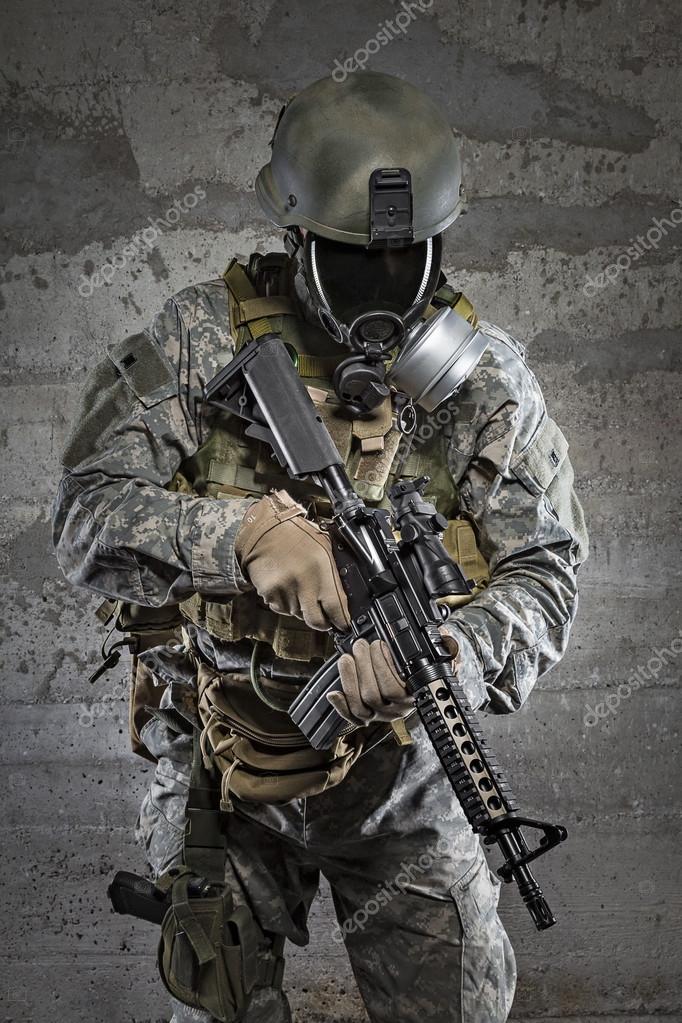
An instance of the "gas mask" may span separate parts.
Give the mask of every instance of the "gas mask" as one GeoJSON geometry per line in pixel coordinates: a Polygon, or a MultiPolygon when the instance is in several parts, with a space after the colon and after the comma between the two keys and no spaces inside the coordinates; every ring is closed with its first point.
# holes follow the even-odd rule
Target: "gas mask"
{"type": "MultiPolygon", "coordinates": [[[[332,379],[335,391],[354,416],[367,415],[385,400],[392,386],[404,395],[403,403],[406,408],[414,403],[430,412],[457,391],[479,360],[488,343],[485,336],[447,306],[424,321],[423,316],[440,280],[442,243],[440,234],[412,244],[361,247],[320,237],[308,231],[303,246],[305,275],[323,327],[333,338],[351,350],[350,356],[339,364],[332,379]]],[[[414,414],[400,417],[406,433],[416,420],[414,414]]]]}

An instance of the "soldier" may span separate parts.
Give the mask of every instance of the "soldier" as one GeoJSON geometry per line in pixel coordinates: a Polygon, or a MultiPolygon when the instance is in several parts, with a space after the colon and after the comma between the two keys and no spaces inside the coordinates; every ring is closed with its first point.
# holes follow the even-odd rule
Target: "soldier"
{"type": "MultiPolygon", "coordinates": [[[[188,788],[199,735],[204,767],[216,770],[227,839],[224,876],[237,904],[248,908],[258,926],[257,981],[241,1017],[247,1023],[292,1019],[281,983],[283,940],[307,944],[306,918],[322,872],[329,881],[338,922],[334,937],[345,945],[364,1004],[373,1023],[434,1020],[496,1023],[507,1019],[515,988],[515,957],[497,913],[499,887],[423,732],[385,646],[360,641],[339,661],[343,692],[331,698],[350,726],[331,751],[313,751],[285,714],[293,696],[332,650],[329,630],[346,628],[349,609],[321,522],[330,511],[312,482],[293,482],[233,416],[203,403],[203,387],[246,341],[272,330],[282,335],[363,499],[381,505],[395,476],[430,476],[428,496],[448,520],[445,543],[476,587],[469,601],[454,601],[443,630],[472,707],[491,713],[514,712],[564,652],[577,605],[576,574],[586,554],[586,536],[565,440],[548,413],[521,346],[503,330],[481,321],[488,346],[457,394],[411,432],[412,404],[382,380],[362,353],[372,343],[399,350],[407,329],[448,306],[475,325],[477,313],[441,270],[441,234],[460,213],[460,164],[453,133],[440,111],[419,90],[392,76],[359,71],[340,83],[327,78],[304,89],[284,107],[255,190],[268,218],[286,231],[285,253],[253,254],[245,266],[233,260],[223,277],[184,289],[169,300],[149,330],[113,345],[93,373],[80,416],[63,455],[64,472],[54,510],[54,542],[66,578],[117,601],[118,625],[144,640],[135,659],[133,730],[138,749],[156,761],[155,776],[138,818],[138,834],[156,877],[182,861],[188,788]],[[176,640],[161,644],[158,635],[167,626],[176,640]]],[[[174,1022],[212,1019],[190,996],[174,1002],[174,1022]]]]}

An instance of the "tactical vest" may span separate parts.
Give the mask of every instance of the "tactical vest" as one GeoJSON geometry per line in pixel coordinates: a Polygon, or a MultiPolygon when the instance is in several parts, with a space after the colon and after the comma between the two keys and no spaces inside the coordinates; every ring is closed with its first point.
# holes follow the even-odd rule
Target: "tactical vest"
{"type": "MultiPolygon", "coordinates": [[[[236,352],[249,340],[274,330],[287,345],[307,388],[345,463],[356,490],[369,505],[388,507],[387,491],[396,477],[430,476],[427,496],[450,521],[443,540],[468,577],[482,584],[487,577],[487,567],[476,547],[473,532],[467,522],[457,519],[458,499],[446,462],[447,433],[439,428],[410,451],[410,440],[401,433],[390,397],[370,416],[354,420],[335,394],[330,380],[335,368],[348,354],[321,329],[303,318],[286,292],[290,269],[289,258],[284,252],[265,255],[254,254],[248,268],[233,259],[223,276],[229,293],[230,326],[236,352]]],[[[318,519],[330,515],[324,493],[310,481],[292,481],[265,444],[246,436],[246,422],[219,409],[206,410],[207,439],[195,454],[181,465],[168,487],[174,491],[216,499],[238,496],[260,497],[273,489],[285,489],[318,519]]],[[[272,612],[252,590],[225,601],[207,600],[196,594],[179,605],[183,616],[221,641],[234,642],[246,638],[268,643],[279,657],[300,661],[327,657],[333,649],[329,635],[308,629],[301,621],[272,612]]],[[[449,305],[474,325],[477,316],[467,299],[446,285],[437,292],[425,315],[433,315],[440,306],[449,305]]]]}

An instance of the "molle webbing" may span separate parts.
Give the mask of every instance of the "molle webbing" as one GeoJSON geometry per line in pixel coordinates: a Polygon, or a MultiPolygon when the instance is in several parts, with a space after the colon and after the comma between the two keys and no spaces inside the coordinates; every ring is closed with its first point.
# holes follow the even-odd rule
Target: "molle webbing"
{"type": "Polygon", "coordinates": [[[331,376],[340,359],[333,357],[324,357],[316,356],[304,353],[299,353],[296,358],[296,365],[299,375],[303,378],[327,378],[331,376]]]}
{"type": "Polygon", "coordinates": [[[254,591],[247,591],[227,602],[206,601],[196,594],[181,603],[180,607],[184,616],[211,635],[226,642],[237,642],[243,639],[250,639],[268,643],[273,649],[276,655],[284,659],[307,662],[316,659],[325,659],[335,650],[329,633],[310,630],[303,622],[289,616],[279,615],[265,606],[254,591]]]}

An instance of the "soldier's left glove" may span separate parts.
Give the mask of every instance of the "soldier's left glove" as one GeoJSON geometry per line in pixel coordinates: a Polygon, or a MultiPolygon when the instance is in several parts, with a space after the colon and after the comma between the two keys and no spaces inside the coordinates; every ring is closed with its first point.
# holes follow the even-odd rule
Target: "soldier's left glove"
{"type": "MultiPolygon", "coordinates": [[[[353,643],[352,654],[342,654],[337,664],[343,692],[330,693],[327,698],[337,712],[352,724],[365,725],[374,721],[391,721],[405,716],[413,708],[413,700],[399,674],[387,645],[381,639],[370,643],[362,638],[353,643]]],[[[449,651],[455,657],[457,653],[457,643],[450,634],[441,629],[441,633],[449,651]]]]}

